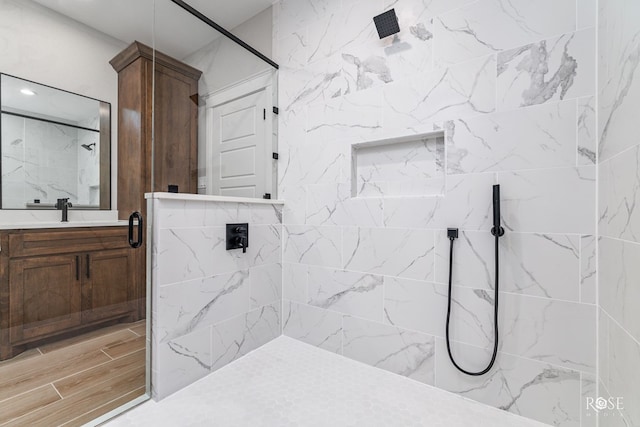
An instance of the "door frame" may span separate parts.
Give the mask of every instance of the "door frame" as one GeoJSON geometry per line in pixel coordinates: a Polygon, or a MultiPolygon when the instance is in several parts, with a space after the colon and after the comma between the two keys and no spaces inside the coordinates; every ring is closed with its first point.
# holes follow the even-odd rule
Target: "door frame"
{"type": "Polygon", "coordinates": [[[268,153],[276,152],[275,138],[273,134],[273,128],[274,114],[272,106],[274,105],[274,90],[275,70],[265,70],[240,81],[212,92],[204,96],[206,104],[205,117],[206,140],[205,147],[206,171],[206,194],[211,194],[214,187],[214,181],[213,176],[214,172],[212,155],[214,142],[213,127],[213,109],[235,100],[263,90],[265,91],[265,101],[266,117],[264,131],[264,138],[268,145],[270,141],[270,150],[267,146],[267,155],[265,159],[265,192],[271,194],[271,198],[275,198],[274,183],[274,160],[268,153]]]}

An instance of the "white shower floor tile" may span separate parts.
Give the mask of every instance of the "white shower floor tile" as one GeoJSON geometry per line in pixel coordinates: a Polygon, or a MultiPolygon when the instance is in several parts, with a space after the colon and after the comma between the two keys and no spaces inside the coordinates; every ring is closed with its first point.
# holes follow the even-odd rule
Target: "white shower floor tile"
{"type": "Polygon", "coordinates": [[[467,399],[343,357],[286,337],[279,338],[160,402],[147,402],[108,423],[107,427],[142,426],[219,426],[223,427],[260,426],[266,427],[295,426],[377,426],[508,427],[532,427],[545,425],[467,399]]]}

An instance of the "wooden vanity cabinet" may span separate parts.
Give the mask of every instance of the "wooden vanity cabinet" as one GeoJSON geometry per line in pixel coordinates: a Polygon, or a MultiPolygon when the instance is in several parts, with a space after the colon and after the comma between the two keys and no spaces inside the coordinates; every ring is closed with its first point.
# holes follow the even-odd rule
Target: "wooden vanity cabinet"
{"type": "Polygon", "coordinates": [[[83,332],[117,322],[131,322],[140,319],[139,300],[142,296],[136,266],[141,255],[140,250],[131,248],[128,244],[128,227],[113,227],[35,230],[9,230],[0,234],[0,360],[8,359],[27,349],[43,342],[83,332]]]}

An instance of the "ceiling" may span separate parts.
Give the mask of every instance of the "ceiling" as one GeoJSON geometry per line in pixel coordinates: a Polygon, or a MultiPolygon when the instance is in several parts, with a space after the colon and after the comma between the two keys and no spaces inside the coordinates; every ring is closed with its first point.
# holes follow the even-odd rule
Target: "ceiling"
{"type": "MultiPolygon", "coordinates": [[[[35,2],[128,44],[135,39],[152,47],[154,40],[153,28],[155,18],[155,48],[181,60],[221,35],[169,0],[74,0],[34,0],[35,2]]],[[[272,0],[242,0],[238,1],[220,0],[186,0],[187,3],[226,29],[230,30],[271,6],[272,0]]]]}

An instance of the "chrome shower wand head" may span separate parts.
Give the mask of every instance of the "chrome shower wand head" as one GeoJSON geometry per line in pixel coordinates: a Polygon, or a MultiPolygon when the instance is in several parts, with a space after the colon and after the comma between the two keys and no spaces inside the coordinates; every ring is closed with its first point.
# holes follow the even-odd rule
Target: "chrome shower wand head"
{"type": "Polygon", "coordinates": [[[374,17],[373,19],[380,38],[381,39],[400,32],[397,16],[394,9],[390,9],[390,10],[374,17]]]}
{"type": "Polygon", "coordinates": [[[83,144],[80,146],[88,151],[93,151],[93,147],[97,146],[96,145],[96,143],[93,143],[89,144],[83,144]]]}

